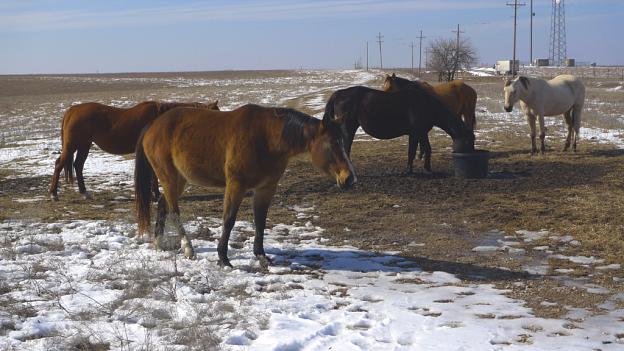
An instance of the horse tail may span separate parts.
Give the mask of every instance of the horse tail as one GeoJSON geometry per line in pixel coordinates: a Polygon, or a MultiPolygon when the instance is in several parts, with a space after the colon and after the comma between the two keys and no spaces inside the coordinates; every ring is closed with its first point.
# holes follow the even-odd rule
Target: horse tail
{"type": "Polygon", "coordinates": [[[148,125],[142,131],[138,140],[136,148],[134,185],[135,191],[135,207],[137,215],[138,229],[139,235],[142,235],[145,231],[149,230],[151,218],[150,217],[150,209],[152,193],[152,184],[155,180],[154,171],[145,154],[143,143],[144,135],[150,125],[148,125]]]}
{"type": "Polygon", "coordinates": [[[334,106],[335,94],[332,94],[329,99],[326,105],[325,110],[323,117],[323,121],[335,120],[335,113],[334,106]]]}
{"type": "Polygon", "coordinates": [[[68,151],[68,147],[65,144],[64,130],[64,126],[66,121],[69,117],[71,109],[70,107],[63,117],[61,127],[61,136],[62,152],[64,151],[69,153],[65,159],[65,163],[63,168],[64,172],[65,181],[69,183],[70,181],[72,184],[74,179],[73,174],[73,152],[68,152],[68,151]]]}
{"type": "Polygon", "coordinates": [[[467,92],[466,97],[467,95],[467,100],[464,107],[465,108],[464,115],[467,120],[471,130],[475,130],[477,125],[476,114],[477,92],[471,87],[463,83],[467,92]]]}

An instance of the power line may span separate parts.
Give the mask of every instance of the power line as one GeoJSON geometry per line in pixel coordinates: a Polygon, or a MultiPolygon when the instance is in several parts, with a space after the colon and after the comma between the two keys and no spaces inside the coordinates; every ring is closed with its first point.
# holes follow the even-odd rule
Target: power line
{"type": "Polygon", "coordinates": [[[379,31],[377,38],[378,39],[377,41],[379,45],[380,61],[380,69],[383,69],[382,49],[382,47],[383,40],[382,39],[383,37],[379,31]]]}

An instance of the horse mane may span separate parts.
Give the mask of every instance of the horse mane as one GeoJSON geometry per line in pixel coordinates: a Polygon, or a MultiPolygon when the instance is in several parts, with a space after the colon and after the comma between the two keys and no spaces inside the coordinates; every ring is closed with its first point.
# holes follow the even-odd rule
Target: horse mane
{"type": "Polygon", "coordinates": [[[281,134],[281,140],[288,148],[301,149],[305,148],[307,146],[309,135],[307,129],[308,126],[312,126],[316,127],[321,121],[302,112],[288,108],[275,108],[275,115],[283,121],[283,126],[281,134]]]}

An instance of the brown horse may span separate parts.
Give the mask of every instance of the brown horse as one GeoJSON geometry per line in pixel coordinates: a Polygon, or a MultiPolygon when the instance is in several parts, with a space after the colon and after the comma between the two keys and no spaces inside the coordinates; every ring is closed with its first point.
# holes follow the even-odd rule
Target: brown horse
{"type": "Polygon", "coordinates": [[[185,106],[218,110],[218,101],[209,104],[195,103],[170,103],[151,101],[147,101],[130,108],[121,108],[109,106],[94,102],[75,105],[69,108],[63,118],[61,129],[61,136],[62,148],[61,155],[57,158],[49,192],[54,200],[58,200],[58,182],[61,172],[64,168],[66,181],[73,182],[72,163],[75,168],[79,192],[88,198],[83,176],[83,167],[93,142],[104,151],[113,154],[129,154],[135,151],[136,144],[142,129],[164,112],[176,107],[185,106]],[[74,162],[73,155],[76,151],[76,158],[74,162]]]}
{"type": "Polygon", "coordinates": [[[187,183],[200,185],[225,187],[222,234],[217,249],[220,266],[231,266],[227,254],[229,237],[245,192],[250,189],[254,189],[253,208],[255,227],[254,254],[265,268],[270,262],[262,246],[267,212],[279,181],[286,168],[290,157],[309,151],[314,165],[335,179],[340,188],[350,187],[356,180],[352,165],[344,150],[339,121],[319,120],[292,109],[263,107],[255,105],[245,105],[233,111],[221,112],[188,108],[178,108],[167,112],[146,129],[137,143],[135,165],[135,203],[137,211],[139,233],[144,233],[150,226],[151,183],[154,174],[162,186],[164,197],[159,198],[154,240],[155,249],[161,249],[165,222],[168,212],[178,231],[184,255],[189,258],[194,257],[194,250],[180,221],[178,201],[187,183]]]}
{"type": "Polygon", "coordinates": [[[405,89],[391,92],[386,92],[362,86],[357,86],[335,91],[328,100],[325,110],[324,119],[344,118],[343,133],[345,140],[345,148],[349,156],[356,131],[360,125],[366,133],[378,139],[390,139],[409,134],[407,173],[411,173],[413,169],[413,162],[417,145],[420,144],[425,153],[425,171],[431,172],[431,148],[428,137],[428,133],[435,125],[445,131],[453,140],[453,152],[470,152],[474,150],[474,133],[464,125],[459,117],[444,104],[438,96],[421,85],[414,84],[405,89]]]}
{"type": "Polygon", "coordinates": [[[403,89],[412,84],[419,84],[436,93],[449,108],[458,115],[462,116],[465,124],[471,131],[476,127],[476,118],[475,113],[477,98],[477,94],[475,90],[467,84],[460,80],[454,80],[450,82],[436,85],[431,85],[423,81],[412,81],[398,77],[393,72],[392,76],[386,75],[383,85],[383,91],[394,91],[403,89]]]}

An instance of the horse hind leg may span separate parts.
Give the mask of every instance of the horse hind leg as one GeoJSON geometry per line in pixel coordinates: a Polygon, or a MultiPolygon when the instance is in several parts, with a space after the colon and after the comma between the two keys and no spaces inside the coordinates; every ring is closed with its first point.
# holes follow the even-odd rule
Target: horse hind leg
{"type": "Polygon", "coordinates": [[[541,154],[544,154],[546,150],[545,143],[546,128],[545,125],[543,113],[538,116],[539,125],[540,129],[540,143],[541,141],[540,150],[541,154]]]}
{"type": "Polygon", "coordinates": [[[563,150],[564,152],[568,150],[570,146],[573,130],[573,120],[572,111],[570,110],[571,111],[566,111],[564,114],[564,118],[566,123],[567,129],[568,130],[565,143],[563,150]]]}
{"type": "Polygon", "coordinates": [[[532,143],[531,150],[531,155],[533,155],[537,152],[536,141],[536,119],[534,115],[528,114],[526,116],[530,129],[531,145],[532,143]]]}
{"type": "Polygon", "coordinates": [[[186,182],[185,180],[179,178],[171,184],[166,184],[163,182],[164,201],[162,196],[158,203],[158,215],[155,229],[154,246],[158,249],[163,249],[163,244],[162,239],[164,231],[165,222],[165,218],[169,218],[176,228],[180,241],[181,250],[186,258],[191,259],[195,258],[194,250],[191,242],[186,233],[181,221],[178,200],[184,189],[186,182]]]}
{"type": "Polygon", "coordinates": [[[157,209],[157,213],[156,222],[155,226],[154,233],[153,243],[156,250],[165,250],[163,243],[163,237],[165,228],[166,220],[168,213],[168,205],[165,196],[160,196],[158,200],[157,209]]]}
{"type": "Polygon", "coordinates": [[[55,164],[55,168],[53,174],[49,190],[49,194],[52,198],[54,201],[58,201],[58,184],[60,176],[61,171],[64,169],[65,165],[65,161],[62,153],[56,160],[55,164]]]}
{"type": "MultiPolygon", "coordinates": [[[[414,133],[410,133],[409,137],[408,148],[408,159],[407,163],[406,174],[412,174],[413,172],[413,163],[416,153],[417,148],[419,143],[419,139],[417,137],[414,133]]],[[[422,146],[421,148],[421,153],[422,151],[422,146]]]]}
{"type": "Polygon", "coordinates": [[[577,141],[580,133],[580,129],[582,110],[583,107],[581,103],[580,105],[574,105],[572,109],[572,117],[574,129],[574,133],[573,150],[575,153],[577,150],[577,141]]]}
{"type": "Polygon", "coordinates": [[[55,167],[49,189],[49,194],[54,201],[58,201],[58,185],[61,171],[65,170],[67,180],[69,180],[68,175],[72,173],[72,164],[73,154],[74,150],[70,150],[69,148],[64,148],[59,156],[55,162],[55,167]]]}
{"type": "Polygon", "coordinates": [[[428,134],[423,135],[420,139],[421,152],[424,152],[424,167],[425,173],[430,174],[432,173],[431,160],[432,149],[430,143],[428,136],[428,134]]]}
{"type": "Polygon", "coordinates": [[[80,195],[81,194],[87,199],[91,198],[90,194],[87,192],[86,187],[84,181],[83,171],[85,162],[88,156],[91,145],[90,144],[86,147],[79,147],[76,154],[76,158],[73,165],[76,172],[77,183],[78,185],[80,195]]]}

